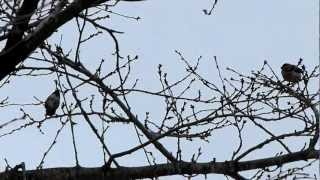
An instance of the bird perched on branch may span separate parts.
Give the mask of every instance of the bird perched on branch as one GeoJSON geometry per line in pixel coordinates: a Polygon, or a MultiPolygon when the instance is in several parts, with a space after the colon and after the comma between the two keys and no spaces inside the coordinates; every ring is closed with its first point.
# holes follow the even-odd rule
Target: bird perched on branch
{"type": "Polygon", "coordinates": [[[281,70],[282,70],[281,72],[283,77],[285,81],[296,83],[302,80],[302,76],[303,70],[298,67],[298,66],[286,63],[282,65],[281,70]]]}
{"type": "Polygon", "coordinates": [[[56,111],[59,106],[60,102],[60,94],[58,89],[57,89],[50,95],[49,95],[45,102],[46,116],[50,116],[54,115],[56,111]]]}

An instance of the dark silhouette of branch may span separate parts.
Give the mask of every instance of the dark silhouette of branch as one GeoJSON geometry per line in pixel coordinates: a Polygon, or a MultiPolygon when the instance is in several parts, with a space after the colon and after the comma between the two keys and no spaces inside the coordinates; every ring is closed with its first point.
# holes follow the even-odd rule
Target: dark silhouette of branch
{"type": "MultiPolygon", "coordinates": [[[[198,163],[184,162],[165,164],[160,164],[148,166],[134,167],[127,167],[111,168],[106,170],[103,168],[83,168],[79,167],[71,168],[54,168],[37,171],[26,171],[26,180],[36,179],[57,180],[66,180],[75,179],[79,180],[86,179],[99,179],[103,180],[112,179],[133,179],[150,178],[162,176],[185,174],[191,175],[194,174],[211,174],[209,173],[224,174],[235,178],[235,173],[243,171],[261,168],[265,168],[271,166],[281,166],[287,163],[301,160],[306,161],[319,158],[319,151],[311,150],[305,150],[303,151],[295,152],[293,153],[269,158],[246,161],[239,162],[235,161],[217,162],[198,163]]],[[[0,173],[0,179],[7,180],[6,177],[9,172],[0,173]]]]}

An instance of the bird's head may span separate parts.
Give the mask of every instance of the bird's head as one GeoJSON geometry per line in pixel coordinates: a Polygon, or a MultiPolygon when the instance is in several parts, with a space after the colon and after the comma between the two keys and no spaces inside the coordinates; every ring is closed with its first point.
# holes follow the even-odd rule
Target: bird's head
{"type": "Polygon", "coordinates": [[[60,94],[58,89],[57,88],[54,92],[55,95],[60,97],[60,94]]]}
{"type": "Polygon", "coordinates": [[[282,65],[281,69],[284,70],[290,69],[293,65],[286,63],[282,65]]]}

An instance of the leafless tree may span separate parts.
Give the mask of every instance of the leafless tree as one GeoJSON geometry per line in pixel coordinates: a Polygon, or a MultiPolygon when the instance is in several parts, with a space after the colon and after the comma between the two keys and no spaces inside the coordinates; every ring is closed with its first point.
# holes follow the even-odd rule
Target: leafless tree
{"type": "MultiPolygon", "coordinates": [[[[304,69],[303,80],[298,83],[289,83],[282,80],[278,73],[280,69],[273,69],[267,61],[250,74],[244,74],[232,68],[227,68],[227,74],[233,74],[225,77],[216,57],[207,62],[200,57],[194,61],[189,60],[180,52],[176,50],[177,60],[185,66],[185,71],[181,71],[179,79],[171,80],[165,69],[165,65],[159,64],[157,72],[160,86],[156,92],[143,88],[143,83],[133,79],[132,69],[139,57],[121,54],[117,35],[123,33],[103,25],[105,21],[112,21],[111,14],[138,21],[141,17],[134,17],[112,10],[122,1],[100,0],[75,0],[71,1],[61,0],[0,0],[1,20],[0,41],[3,46],[0,56],[0,70],[1,88],[13,82],[15,77],[41,78],[45,79],[52,78],[56,80],[58,89],[61,93],[61,106],[57,114],[40,119],[34,118],[32,113],[25,112],[23,108],[29,106],[42,108],[44,101],[35,96],[35,102],[23,104],[16,104],[5,98],[1,100],[1,107],[21,108],[23,116],[1,122],[0,129],[0,140],[28,128],[35,128],[44,133],[43,127],[46,122],[55,119],[61,123],[51,144],[43,154],[37,170],[26,170],[24,163],[13,166],[7,164],[7,168],[0,173],[0,180],[25,179],[69,180],[74,179],[134,179],[149,178],[156,179],[162,176],[180,175],[189,178],[199,175],[222,174],[227,178],[240,179],[317,179],[316,173],[310,173],[310,169],[315,168],[319,152],[316,145],[319,137],[319,101],[318,97],[319,91],[314,85],[319,77],[319,66],[309,69],[304,68],[303,59],[297,60],[297,65],[304,69]],[[102,148],[104,165],[93,168],[82,167],[78,151],[76,129],[80,120],[85,122],[100,143],[102,148]],[[65,128],[71,131],[75,166],[66,168],[45,168],[45,161],[65,128]],[[106,35],[112,38],[114,49],[113,59],[104,60],[104,56],[94,69],[88,64],[92,63],[81,56],[81,51],[87,51],[83,47],[85,43],[93,41],[98,37],[106,35]],[[118,124],[135,128],[137,142],[135,146],[120,152],[113,152],[107,143],[109,128],[118,124]],[[129,99],[136,96],[142,99],[156,97],[159,101],[154,108],[163,109],[163,115],[151,118],[149,113],[137,114],[131,104],[129,99]],[[63,46],[59,40],[47,39],[62,28],[60,27],[71,21],[78,33],[75,51],[63,46]],[[206,147],[213,141],[215,132],[223,132],[227,146],[214,148],[221,149],[227,148],[233,152],[224,160],[213,155],[202,158],[204,152],[211,152],[206,147]],[[126,158],[137,152],[143,152],[146,158],[139,160],[140,166],[130,167],[118,159],[126,158]],[[220,81],[215,83],[201,71],[201,65],[213,64],[220,81]],[[187,149],[182,148],[186,142],[190,143],[203,142],[205,145],[190,156],[183,156],[187,149]],[[250,131],[260,132],[263,138],[257,138],[254,144],[248,145],[247,140],[250,131]],[[283,123],[296,124],[275,132],[272,128],[283,123]],[[257,155],[259,151],[272,147],[272,151],[264,156],[257,155]],[[173,148],[167,148],[171,142],[175,142],[173,148]],[[93,93],[80,93],[88,91],[88,87],[93,93]],[[91,28],[90,34],[84,31],[91,28]]],[[[218,0],[214,0],[209,10],[204,10],[204,15],[212,15],[218,0]]],[[[143,0],[121,0],[130,3],[143,0]]],[[[131,137],[124,129],[123,137],[131,137]]]]}

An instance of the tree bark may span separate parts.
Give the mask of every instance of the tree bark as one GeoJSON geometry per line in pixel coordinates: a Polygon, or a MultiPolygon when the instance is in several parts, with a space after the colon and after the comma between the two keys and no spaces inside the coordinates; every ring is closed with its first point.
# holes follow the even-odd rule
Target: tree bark
{"type": "Polygon", "coordinates": [[[234,161],[197,163],[187,162],[164,164],[159,164],[150,166],[132,167],[125,167],[105,169],[103,167],[91,168],[78,167],[64,168],[52,168],[37,170],[30,170],[23,173],[21,172],[16,172],[9,171],[0,173],[0,179],[5,180],[16,180],[25,178],[25,180],[44,180],[42,179],[51,180],[108,180],[112,179],[123,180],[129,179],[152,178],[162,176],[190,174],[224,174],[232,177],[242,171],[264,168],[271,166],[281,166],[287,163],[301,160],[305,161],[319,158],[319,150],[306,149],[308,150],[301,151],[279,156],[261,159],[238,162],[234,161]],[[13,176],[11,175],[17,173],[13,176]],[[22,175],[25,174],[25,177],[22,175]]]}
{"type": "MultiPolygon", "coordinates": [[[[13,28],[8,37],[9,38],[5,47],[0,54],[0,80],[1,80],[15,70],[15,67],[20,63],[24,61],[36,48],[40,46],[42,42],[52,35],[57,29],[70,20],[75,17],[83,10],[87,8],[96,1],[76,0],[61,11],[55,12],[51,14],[39,23],[35,30],[23,39],[22,38],[23,33],[15,31],[16,28],[13,28]]],[[[29,5],[24,8],[29,10],[23,10],[22,13],[31,13],[36,6],[31,6],[27,3],[25,3],[29,5]]],[[[30,17],[23,24],[22,30],[25,30],[27,21],[29,21],[30,17]]],[[[20,8],[23,9],[24,5],[20,8]]],[[[31,2],[37,2],[36,0],[31,2]]],[[[98,3],[105,2],[102,1],[98,3]]]]}

